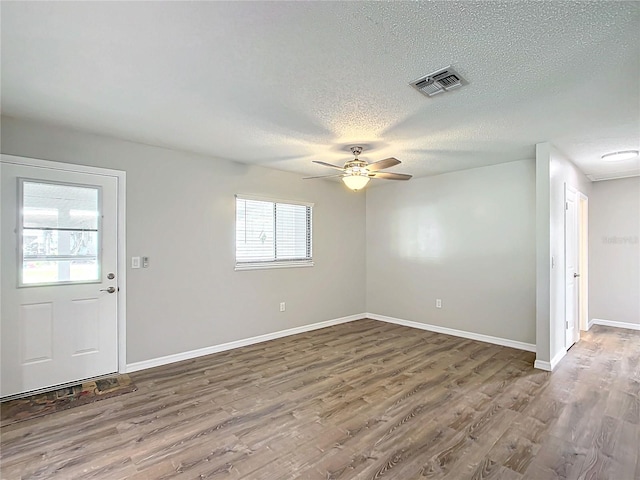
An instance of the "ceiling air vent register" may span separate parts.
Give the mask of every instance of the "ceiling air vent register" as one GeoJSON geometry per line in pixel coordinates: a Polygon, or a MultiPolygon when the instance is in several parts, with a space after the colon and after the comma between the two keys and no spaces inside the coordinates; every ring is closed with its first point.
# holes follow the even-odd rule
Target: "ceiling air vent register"
{"type": "Polygon", "coordinates": [[[446,67],[414,81],[409,84],[421,93],[428,97],[431,97],[440,93],[458,88],[467,82],[450,66],[446,67]]]}

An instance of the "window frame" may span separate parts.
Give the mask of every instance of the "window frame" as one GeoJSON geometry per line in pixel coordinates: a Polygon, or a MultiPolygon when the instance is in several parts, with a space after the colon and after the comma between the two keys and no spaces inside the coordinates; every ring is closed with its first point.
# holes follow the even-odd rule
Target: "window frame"
{"type": "MultiPolygon", "coordinates": [[[[313,211],[314,203],[292,200],[288,200],[270,197],[241,194],[236,194],[234,200],[234,222],[235,270],[239,271],[268,269],[289,268],[310,267],[314,267],[313,252],[313,211]],[[280,204],[307,207],[307,211],[308,225],[305,233],[307,257],[303,258],[289,259],[278,259],[277,257],[272,260],[250,261],[239,261],[237,256],[238,208],[238,200],[243,200],[265,202],[273,204],[274,211],[273,222],[274,233],[276,230],[276,223],[275,212],[276,204],[280,204]]],[[[274,235],[274,244],[275,250],[277,253],[277,240],[274,235]]]]}

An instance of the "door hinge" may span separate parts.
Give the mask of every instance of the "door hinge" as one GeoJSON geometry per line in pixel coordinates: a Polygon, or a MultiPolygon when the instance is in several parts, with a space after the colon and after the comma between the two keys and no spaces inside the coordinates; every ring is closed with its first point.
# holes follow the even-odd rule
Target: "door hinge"
{"type": "Polygon", "coordinates": [[[565,210],[568,210],[568,202],[565,202],[565,210]]]}

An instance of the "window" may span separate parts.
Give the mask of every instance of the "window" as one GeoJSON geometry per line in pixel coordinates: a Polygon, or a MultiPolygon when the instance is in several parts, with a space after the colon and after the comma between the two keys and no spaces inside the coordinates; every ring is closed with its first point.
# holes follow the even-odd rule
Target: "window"
{"type": "Polygon", "coordinates": [[[312,255],[312,204],[280,201],[237,195],[236,200],[236,270],[289,267],[313,266],[312,255]]]}
{"type": "Polygon", "coordinates": [[[20,179],[20,231],[22,239],[20,253],[19,286],[96,282],[100,280],[99,256],[100,212],[99,206],[100,192],[99,188],[20,179]]]}

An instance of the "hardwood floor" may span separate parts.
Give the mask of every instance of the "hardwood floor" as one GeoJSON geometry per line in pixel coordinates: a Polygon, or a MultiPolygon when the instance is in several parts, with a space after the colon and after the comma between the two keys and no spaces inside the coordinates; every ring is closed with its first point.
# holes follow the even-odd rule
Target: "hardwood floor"
{"type": "Polygon", "coordinates": [[[363,320],[131,374],[140,389],[136,392],[6,427],[1,430],[1,479],[259,479],[472,479],[596,479],[629,480],[640,479],[640,332],[596,326],[574,346],[553,374],[532,369],[534,354],[504,347],[367,320],[363,320]]]}

